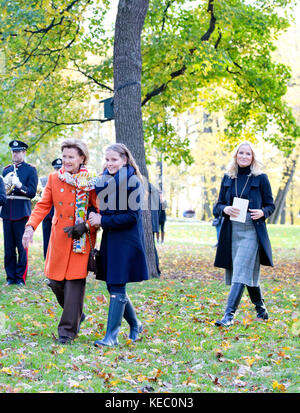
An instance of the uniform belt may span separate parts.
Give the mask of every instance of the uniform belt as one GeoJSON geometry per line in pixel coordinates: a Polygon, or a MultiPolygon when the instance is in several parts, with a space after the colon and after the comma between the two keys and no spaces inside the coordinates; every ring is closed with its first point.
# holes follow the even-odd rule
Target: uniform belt
{"type": "Polygon", "coordinates": [[[14,200],[31,200],[30,198],[23,196],[9,195],[8,194],[7,199],[14,200]]]}

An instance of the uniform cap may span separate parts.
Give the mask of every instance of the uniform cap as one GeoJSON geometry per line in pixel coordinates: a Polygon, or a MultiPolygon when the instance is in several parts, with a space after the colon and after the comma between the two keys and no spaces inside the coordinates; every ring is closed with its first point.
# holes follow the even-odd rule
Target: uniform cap
{"type": "Polygon", "coordinates": [[[19,140],[14,140],[9,143],[9,147],[10,147],[12,151],[20,151],[27,150],[28,146],[27,144],[19,140]]]}
{"type": "Polygon", "coordinates": [[[55,159],[52,163],[52,166],[56,169],[58,169],[62,167],[62,159],[60,158],[55,159]]]}

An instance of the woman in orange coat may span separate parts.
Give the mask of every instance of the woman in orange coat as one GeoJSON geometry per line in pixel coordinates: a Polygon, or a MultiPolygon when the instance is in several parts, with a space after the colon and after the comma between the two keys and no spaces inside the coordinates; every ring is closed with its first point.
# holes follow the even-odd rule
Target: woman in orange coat
{"type": "MultiPolygon", "coordinates": [[[[49,280],[49,284],[63,310],[61,318],[58,326],[59,342],[64,344],[73,340],[79,332],[80,324],[84,319],[83,308],[88,259],[90,250],[90,245],[88,237],[85,233],[88,223],[86,219],[88,206],[92,205],[96,208],[96,194],[93,190],[95,179],[90,176],[86,168],[89,156],[87,147],[84,142],[77,139],[67,139],[61,145],[63,166],[57,171],[50,174],[41,200],[36,205],[26,225],[23,237],[23,247],[28,249],[29,243],[33,241],[33,233],[54,204],[55,212],[52,222],[51,235],[45,263],[45,275],[49,280]],[[72,239],[73,231],[78,231],[76,239],[72,239]],[[83,230],[79,231],[82,225],[83,230]]],[[[94,243],[96,230],[91,227],[92,242],[94,243]]]]}

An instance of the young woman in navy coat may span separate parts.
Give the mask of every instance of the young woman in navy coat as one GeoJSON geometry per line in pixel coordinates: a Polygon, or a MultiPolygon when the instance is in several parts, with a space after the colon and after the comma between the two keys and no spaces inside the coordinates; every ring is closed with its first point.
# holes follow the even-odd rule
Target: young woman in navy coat
{"type": "Polygon", "coordinates": [[[260,287],[260,265],[273,266],[271,245],[269,239],[265,221],[273,212],[275,208],[270,184],[267,175],[261,172],[261,165],[256,156],[255,151],[251,143],[246,141],[237,146],[232,159],[222,180],[218,201],[215,207],[216,211],[224,218],[220,233],[214,266],[225,268],[225,282],[231,286],[224,318],[216,322],[216,326],[228,326],[233,324],[233,319],[246,285],[251,301],[255,306],[258,319],[268,319],[268,314],[265,306],[260,287]],[[236,217],[240,211],[232,206],[233,197],[237,197],[249,200],[246,222],[242,223],[230,220],[230,217],[236,217]]]}
{"type": "Polygon", "coordinates": [[[6,191],[4,182],[2,176],[0,176],[0,207],[5,204],[7,200],[6,195],[6,191]]]}
{"type": "Polygon", "coordinates": [[[145,250],[141,210],[142,196],[142,178],[137,165],[129,150],[125,145],[117,143],[108,147],[105,153],[105,169],[96,186],[97,200],[100,213],[90,212],[89,219],[92,226],[101,226],[103,230],[99,256],[97,260],[97,271],[96,278],[105,281],[110,295],[110,300],[106,333],[104,338],[95,342],[95,346],[113,346],[119,344],[117,339],[123,316],[130,326],[129,338],[134,341],[138,338],[138,334],[142,331],[142,323],[138,320],[133,306],[126,292],[126,284],[130,282],[138,282],[148,279],[148,274],[145,250]]]}

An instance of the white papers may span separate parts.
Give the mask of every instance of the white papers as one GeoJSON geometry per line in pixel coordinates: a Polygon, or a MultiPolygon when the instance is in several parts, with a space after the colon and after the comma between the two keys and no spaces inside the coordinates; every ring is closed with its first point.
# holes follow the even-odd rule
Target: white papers
{"type": "Polygon", "coordinates": [[[240,211],[239,215],[236,217],[234,217],[230,216],[230,220],[239,222],[244,223],[245,223],[246,219],[246,217],[249,201],[248,199],[244,199],[236,197],[234,197],[232,206],[239,209],[240,211]]]}

